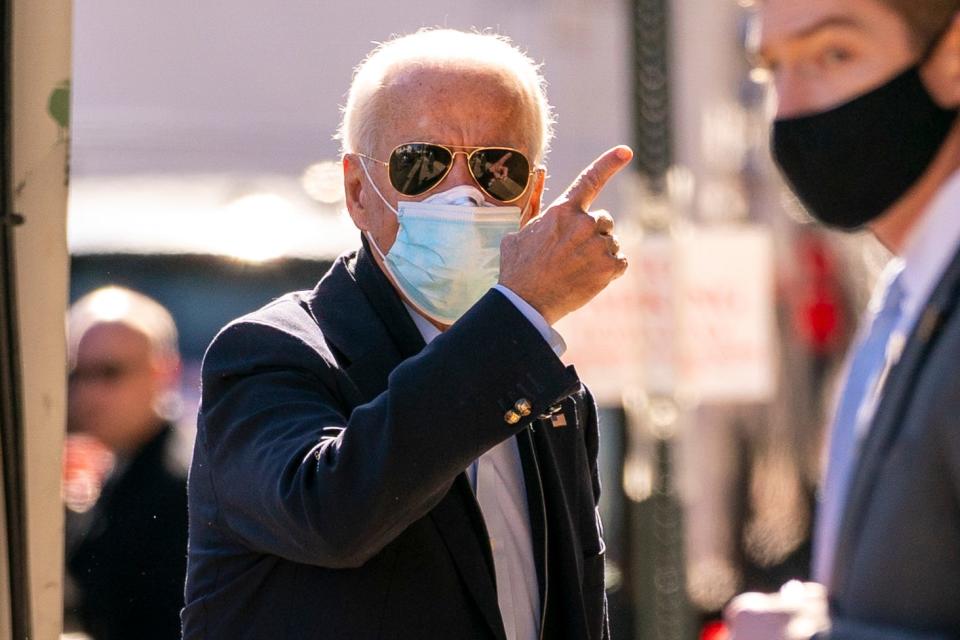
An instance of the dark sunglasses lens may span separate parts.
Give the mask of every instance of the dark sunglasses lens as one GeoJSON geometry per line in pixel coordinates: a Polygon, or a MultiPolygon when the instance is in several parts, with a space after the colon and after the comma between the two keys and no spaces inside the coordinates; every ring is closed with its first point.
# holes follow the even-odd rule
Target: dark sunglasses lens
{"type": "Polygon", "coordinates": [[[398,192],[408,196],[414,196],[422,193],[430,189],[443,179],[451,165],[452,157],[450,152],[442,147],[429,144],[413,143],[399,146],[392,153],[389,160],[389,172],[391,183],[398,192]]]}
{"type": "Polygon", "coordinates": [[[530,177],[530,167],[529,162],[523,154],[515,150],[498,148],[490,148],[477,150],[471,157],[470,168],[479,185],[491,196],[502,201],[511,201],[522,195],[526,188],[530,177]]]}

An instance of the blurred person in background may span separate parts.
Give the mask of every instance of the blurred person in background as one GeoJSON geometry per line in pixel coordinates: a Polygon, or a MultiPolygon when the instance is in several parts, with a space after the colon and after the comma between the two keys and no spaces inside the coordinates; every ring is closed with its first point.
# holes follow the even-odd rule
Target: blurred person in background
{"type": "Polygon", "coordinates": [[[154,300],[134,291],[111,285],[88,294],[73,304],[68,315],[69,359],[67,474],[65,492],[68,509],[67,571],[75,592],[67,606],[66,619],[76,621],[93,640],[166,639],[179,638],[179,611],[182,605],[187,540],[186,465],[177,456],[175,429],[170,420],[180,372],[176,327],[169,312],[154,300]],[[109,452],[109,458],[98,452],[97,442],[109,452]],[[97,499],[97,486],[103,475],[103,486],[97,499]],[[85,483],[86,491],[77,491],[77,482],[85,483]]]}
{"type": "Polygon", "coordinates": [[[608,638],[604,586],[604,547],[598,515],[597,410],[577,375],[557,357],[565,346],[550,325],[585,304],[626,269],[609,214],[586,212],[604,185],[632,156],[621,146],[601,155],[553,205],[540,212],[552,118],[537,65],[501,36],[437,29],[393,39],[375,49],[354,74],[341,129],[346,208],[362,234],[362,248],[340,257],[312,292],[296,292],[226,326],[213,341],[203,361],[201,405],[189,490],[191,527],[184,638],[484,638],[608,638]]]}
{"type": "Polygon", "coordinates": [[[958,0],[763,0],[759,7],[757,54],[771,73],[778,103],[772,138],[773,153],[787,181],[816,219],[842,230],[868,229],[894,254],[879,283],[850,354],[832,429],[814,537],[813,583],[790,583],[778,595],[745,594],[728,607],[734,638],[806,638],[816,631],[833,638],[960,638],[960,310],[960,171],[960,25],[958,0]]]}

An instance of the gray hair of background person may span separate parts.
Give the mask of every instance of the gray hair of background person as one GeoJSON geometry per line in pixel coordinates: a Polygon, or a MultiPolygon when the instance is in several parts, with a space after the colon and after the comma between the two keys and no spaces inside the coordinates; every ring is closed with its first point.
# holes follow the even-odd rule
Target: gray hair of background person
{"type": "Polygon", "coordinates": [[[179,358],[178,335],[174,320],[168,310],[152,298],[127,288],[112,285],[97,289],[83,296],[71,306],[67,317],[68,350],[71,366],[74,364],[80,341],[91,328],[103,324],[122,324],[144,335],[149,341],[153,356],[163,358],[179,358]]]}

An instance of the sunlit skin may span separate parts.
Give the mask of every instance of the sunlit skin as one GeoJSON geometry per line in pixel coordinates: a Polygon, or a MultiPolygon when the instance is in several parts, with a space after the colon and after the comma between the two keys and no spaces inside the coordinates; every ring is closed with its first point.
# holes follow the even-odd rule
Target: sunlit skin
{"type": "Polygon", "coordinates": [[[163,421],[155,410],[156,401],[160,394],[174,385],[179,369],[178,360],[154,355],[147,336],[124,324],[113,322],[95,325],[84,334],[78,345],[68,387],[68,417],[70,430],[91,435],[120,455],[134,452],[153,437],[163,426],[163,421]]]}
{"type": "MultiPolygon", "coordinates": [[[[387,105],[379,130],[378,146],[366,153],[385,161],[393,148],[402,143],[415,141],[434,142],[446,145],[457,151],[462,147],[495,146],[515,148],[523,151],[532,162],[536,154],[528,145],[526,129],[531,117],[515,81],[496,71],[457,68],[429,69],[405,72],[393,78],[385,88],[381,104],[387,105]]],[[[348,211],[357,227],[368,232],[385,255],[392,246],[398,233],[398,219],[369,185],[356,155],[347,154],[344,159],[346,199],[348,211]]],[[[442,182],[429,192],[415,197],[407,197],[397,192],[390,183],[386,165],[367,161],[367,169],[383,195],[395,208],[400,201],[418,201],[459,185],[477,185],[467,167],[466,154],[457,153],[453,166],[442,182]]],[[[521,226],[538,214],[544,182],[544,172],[538,169],[531,177],[531,182],[523,196],[511,205],[520,207],[524,213],[521,226]]],[[[498,206],[503,204],[488,196],[487,201],[498,206]]],[[[374,257],[383,269],[382,260],[374,253],[374,257]]],[[[442,330],[447,326],[435,323],[442,330]]]]}
{"type": "MultiPolygon", "coordinates": [[[[907,25],[896,12],[875,0],[764,0],[759,11],[759,29],[755,52],[758,63],[770,72],[777,99],[776,118],[789,118],[828,110],[883,84],[918,61],[922,55],[921,45],[913,41],[907,25]]],[[[895,254],[901,252],[910,234],[943,184],[960,166],[960,126],[955,125],[927,172],[901,199],[868,226],[880,241],[895,254]]],[[[955,19],[937,47],[921,69],[921,76],[936,101],[943,107],[960,106],[960,23],[955,19]]]]}

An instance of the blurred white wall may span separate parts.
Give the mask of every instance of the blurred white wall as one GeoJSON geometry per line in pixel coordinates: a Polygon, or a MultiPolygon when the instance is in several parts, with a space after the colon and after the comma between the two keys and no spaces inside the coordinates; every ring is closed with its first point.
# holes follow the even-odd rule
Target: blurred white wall
{"type": "Polygon", "coordinates": [[[145,0],[99,0],[75,5],[73,177],[81,181],[88,177],[136,173],[244,172],[299,175],[308,164],[337,156],[337,146],[332,140],[352,70],[376,41],[425,26],[490,28],[511,37],[536,59],[544,62],[550,97],[559,114],[556,143],[549,161],[551,194],[557,195],[587,162],[609,146],[630,141],[629,48],[630,23],[627,4],[616,0],[494,0],[450,2],[446,0],[325,2],[320,0],[149,1],[145,0]]]}
{"type": "Polygon", "coordinates": [[[711,133],[708,129],[710,111],[735,103],[737,99],[737,89],[743,78],[746,55],[743,48],[743,38],[740,23],[743,18],[743,10],[735,0],[674,0],[671,4],[671,80],[673,84],[673,110],[675,121],[674,141],[676,162],[688,167],[697,175],[710,169],[704,163],[713,159],[708,148],[711,133]]]}

